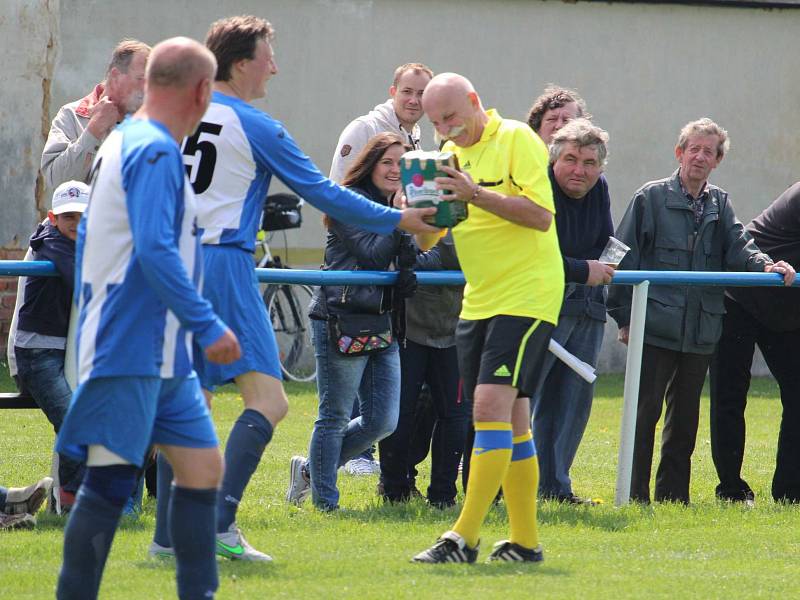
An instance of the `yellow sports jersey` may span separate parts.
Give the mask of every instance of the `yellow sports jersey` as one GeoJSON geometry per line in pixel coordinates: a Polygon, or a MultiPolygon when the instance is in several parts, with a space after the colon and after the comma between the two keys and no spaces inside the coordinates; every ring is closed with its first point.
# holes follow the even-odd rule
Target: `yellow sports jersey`
{"type": "MultiPolygon", "coordinates": [[[[471,204],[468,218],[452,229],[458,257],[467,282],[460,318],[471,320],[486,319],[499,314],[537,318],[553,324],[557,323],[564,292],[564,274],[554,218],[548,231],[543,232],[516,224],[471,204]]],[[[488,110],[489,119],[479,141],[470,147],[461,148],[449,141],[441,150],[454,152],[458,156],[460,168],[482,187],[507,196],[523,196],[554,214],[555,210],[548,173],[548,155],[546,147],[539,137],[525,123],[501,118],[495,110],[488,110]]]]}

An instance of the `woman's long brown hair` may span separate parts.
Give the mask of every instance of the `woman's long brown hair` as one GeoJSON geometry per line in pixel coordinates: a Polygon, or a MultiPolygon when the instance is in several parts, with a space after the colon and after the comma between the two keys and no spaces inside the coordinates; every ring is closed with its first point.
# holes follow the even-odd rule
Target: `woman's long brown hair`
{"type": "MultiPolygon", "coordinates": [[[[358,155],[344,176],[341,185],[348,188],[357,187],[363,187],[370,178],[375,167],[389,148],[394,145],[399,144],[407,151],[412,149],[399,134],[391,132],[382,132],[372,137],[358,155]]],[[[323,223],[326,229],[330,226],[330,219],[327,215],[323,215],[323,223]]]]}

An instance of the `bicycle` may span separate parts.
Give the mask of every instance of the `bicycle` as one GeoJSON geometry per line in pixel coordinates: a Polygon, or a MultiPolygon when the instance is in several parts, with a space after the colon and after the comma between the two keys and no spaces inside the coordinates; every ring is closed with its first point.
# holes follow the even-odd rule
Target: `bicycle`
{"type": "MultiPolygon", "coordinates": [[[[262,284],[259,288],[274,331],[278,347],[281,370],[285,377],[293,381],[308,382],[316,379],[316,364],[310,334],[310,324],[307,310],[313,292],[311,286],[287,284],[262,284]]],[[[292,194],[272,194],[266,198],[256,245],[262,254],[255,265],[259,268],[292,268],[282,262],[280,256],[273,256],[269,246],[269,240],[274,232],[300,227],[302,220],[300,211],[303,200],[292,194]]]]}

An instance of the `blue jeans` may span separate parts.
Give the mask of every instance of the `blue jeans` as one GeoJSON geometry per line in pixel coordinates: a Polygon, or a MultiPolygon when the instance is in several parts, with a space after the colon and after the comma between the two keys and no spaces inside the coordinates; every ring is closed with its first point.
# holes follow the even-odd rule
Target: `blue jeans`
{"type": "Polygon", "coordinates": [[[357,455],[374,443],[390,435],[394,430],[398,421],[400,389],[400,364],[398,347],[396,342],[386,350],[373,356],[346,357],[338,353],[331,341],[326,321],[312,320],[312,337],[315,350],[319,404],[318,415],[311,438],[308,463],[311,479],[312,500],[316,506],[326,510],[338,508],[339,494],[336,483],[338,467],[357,455]],[[358,398],[361,416],[350,419],[353,403],[358,398]]]}
{"type": "MultiPolygon", "coordinates": [[[[28,391],[42,410],[58,435],[72,397],[72,392],[65,378],[64,371],[65,351],[56,349],[32,349],[15,347],[18,370],[18,376],[23,388],[28,391]]],[[[83,478],[85,466],[82,462],[75,460],[64,454],[59,454],[59,483],[62,488],[73,493],[77,491],[83,478]]]]}
{"type": "MultiPolygon", "coordinates": [[[[573,494],[569,472],[590,416],[594,386],[586,382],[548,351],[545,359],[538,389],[531,400],[533,436],[538,454],[540,472],[539,493],[541,497],[568,496],[573,494]]],[[[604,323],[586,316],[567,316],[561,315],[551,338],[578,358],[592,365],[596,365],[603,337],[604,323]]]]}

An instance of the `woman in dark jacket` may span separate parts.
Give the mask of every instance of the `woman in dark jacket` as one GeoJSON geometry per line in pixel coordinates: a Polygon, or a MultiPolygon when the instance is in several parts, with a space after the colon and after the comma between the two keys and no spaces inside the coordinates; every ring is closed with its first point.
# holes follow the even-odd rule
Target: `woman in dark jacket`
{"type": "MultiPolygon", "coordinates": [[[[310,442],[309,458],[293,457],[291,467],[291,480],[287,500],[299,504],[308,496],[309,484],[314,504],[322,510],[338,509],[337,469],[345,462],[393,432],[398,418],[400,385],[400,362],[397,342],[393,333],[388,347],[381,351],[349,356],[342,353],[348,341],[340,339],[339,329],[355,317],[374,333],[391,332],[392,287],[369,285],[347,286],[329,285],[316,289],[309,311],[312,321],[312,334],[316,357],[319,411],[310,442]],[[361,415],[351,420],[351,410],[357,396],[361,415]]],[[[387,270],[394,264],[400,250],[402,235],[398,229],[387,235],[376,234],[326,217],[325,223],[328,230],[324,270],[387,270]]],[[[371,138],[346,175],[342,183],[378,203],[388,205],[401,188],[399,163],[401,155],[409,149],[398,134],[382,133],[371,138]]]]}

